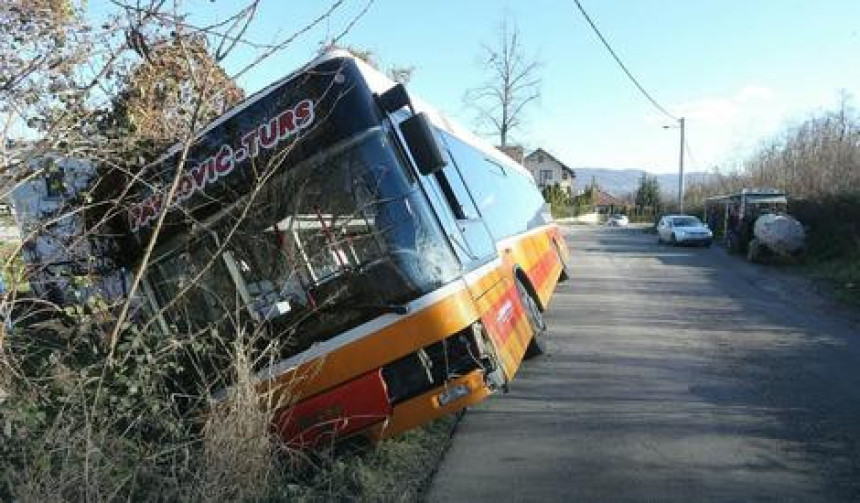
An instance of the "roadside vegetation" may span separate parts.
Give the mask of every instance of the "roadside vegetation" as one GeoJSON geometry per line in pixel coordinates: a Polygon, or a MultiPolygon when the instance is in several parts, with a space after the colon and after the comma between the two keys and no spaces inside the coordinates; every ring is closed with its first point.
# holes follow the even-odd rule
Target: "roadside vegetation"
{"type": "Polygon", "coordinates": [[[700,205],[707,196],[731,193],[746,188],[774,188],[786,191],[789,196],[789,212],[803,224],[807,231],[807,248],[802,267],[811,275],[831,284],[837,296],[844,301],[860,305],[860,114],[853,105],[851,95],[841,93],[836,107],[813,114],[804,120],[787,126],[775,136],[762,142],[761,146],[735,170],[726,172],[716,169],[703,181],[689,187],[686,193],[685,204],[692,208],[700,205]]]}
{"type": "MultiPolygon", "coordinates": [[[[173,328],[166,334],[132,320],[130,302],[91,302],[70,311],[51,299],[34,298],[23,273],[22,242],[3,242],[0,247],[5,287],[0,324],[0,501],[171,501],[414,500],[446,447],[457,418],[449,417],[373,448],[336,446],[308,453],[289,449],[272,433],[272,414],[279,404],[258,393],[252,378],[258,362],[274,356],[278,348],[259,350],[257,336],[238,323],[231,330],[188,333],[173,328]],[[230,382],[229,391],[216,402],[212,393],[230,382]],[[220,371],[212,376],[213,362],[220,371]]],[[[2,74],[0,78],[0,177],[3,200],[20,181],[43,176],[59,194],[67,193],[62,177],[51,178],[56,157],[88,159],[99,168],[91,189],[63,202],[52,216],[54,223],[80,213],[94,236],[106,231],[105,223],[126,211],[116,191],[171,145],[179,144],[186,154],[195,132],[245,96],[235,78],[290,47],[293,41],[320,26],[337,35],[328,42],[336,46],[368,9],[345,14],[339,0],[321,4],[318,16],[276,40],[254,41],[248,31],[257,14],[258,0],[238,3],[232,15],[213,26],[192,26],[180,0],[112,1],[98,20],[87,18],[87,3],[70,0],[11,0],[0,4],[2,74]],[[221,64],[240,46],[247,63],[231,75],[221,64]]],[[[68,281],[60,296],[86,291],[97,272],[91,261],[84,260],[84,270],[68,281]]],[[[392,67],[389,72],[403,82],[412,73],[409,67],[392,67]]],[[[134,272],[133,291],[148,264],[134,272]]],[[[76,242],[62,243],[71,250],[76,242]]]]}
{"type": "Polygon", "coordinates": [[[205,414],[200,407],[182,407],[176,396],[170,394],[171,382],[187,366],[195,369],[195,362],[181,356],[193,350],[196,357],[218,348],[192,348],[196,342],[130,331],[109,365],[108,346],[90,335],[97,332],[92,319],[78,318],[73,326],[61,325],[56,319],[16,332],[4,343],[0,380],[0,500],[28,502],[55,501],[179,501],[414,500],[432,474],[448,444],[457,417],[450,416],[372,448],[368,445],[334,446],[307,453],[288,449],[270,433],[272,407],[261,407],[260,398],[252,382],[248,351],[240,344],[234,345],[228,370],[235,384],[226,398],[205,414]]]}
{"type": "Polygon", "coordinates": [[[567,218],[576,216],[593,211],[594,192],[591,187],[587,188],[583,194],[571,197],[557,184],[545,187],[542,191],[545,201],[550,204],[551,213],[554,218],[567,218]]]}
{"type": "Polygon", "coordinates": [[[822,196],[816,198],[792,200],[788,210],[805,225],[809,232],[807,240],[807,254],[804,267],[811,276],[829,282],[838,298],[843,301],[860,306],[860,192],[822,196]]]}
{"type": "MultiPolygon", "coordinates": [[[[667,207],[661,199],[660,186],[656,179],[643,173],[636,192],[618,200],[620,204],[604,209],[611,214],[625,214],[631,223],[651,223],[667,207]]],[[[568,195],[558,184],[547,186],[542,191],[545,201],[550,204],[551,211],[554,218],[569,218],[597,211],[600,188],[593,179],[579,194],[572,196],[568,195]]]]}

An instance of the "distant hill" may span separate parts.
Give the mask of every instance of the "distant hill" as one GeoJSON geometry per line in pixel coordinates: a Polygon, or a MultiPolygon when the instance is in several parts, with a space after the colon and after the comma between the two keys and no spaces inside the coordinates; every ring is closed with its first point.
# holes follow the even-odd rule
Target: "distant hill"
{"type": "MultiPolygon", "coordinates": [[[[620,169],[573,167],[576,174],[576,188],[581,189],[590,183],[593,176],[600,188],[613,195],[620,196],[636,191],[641,177],[645,170],[631,169],[620,169]]],[[[677,189],[678,177],[677,173],[671,174],[657,174],[647,173],[651,176],[656,176],[662,192],[675,193],[677,189]]],[[[702,172],[685,173],[686,182],[700,181],[707,175],[702,172]]]]}

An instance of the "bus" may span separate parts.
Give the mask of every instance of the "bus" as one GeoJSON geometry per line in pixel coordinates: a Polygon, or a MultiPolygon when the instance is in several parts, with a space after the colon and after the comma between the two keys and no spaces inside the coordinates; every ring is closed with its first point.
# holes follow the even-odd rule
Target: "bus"
{"type": "MultiPolygon", "coordinates": [[[[559,281],[566,279],[567,247],[529,171],[452,122],[364,62],[343,51],[330,51],[241,103],[199,132],[189,147],[176,146],[130,181],[123,222],[122,255],[130,271],[140,271],[147,246],[155,244],[142,278],[140,296],[147,327],[203,338],[212,333],[254,333],[254,343],[266,357],[255,360],[255,387],[276,407],[272,428],[289,447],[308,448],[355,436],[376,442],[477,403],[495,391],[506,390],[524,358],[543,352],[544,312],[559,281]]],[[[216,374],[225,363],[214,357],[209,365],[216,374]]]]}

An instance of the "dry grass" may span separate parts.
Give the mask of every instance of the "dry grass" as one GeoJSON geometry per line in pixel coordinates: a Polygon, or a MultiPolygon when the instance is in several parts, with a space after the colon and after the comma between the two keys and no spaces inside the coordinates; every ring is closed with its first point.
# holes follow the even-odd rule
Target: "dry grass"
{"type": "Polygon", "coordinates": [[[204,422],[193,423],[175,411],[158,386],[148,386],[138,372],[150,370],[147,363],[115,373],[99,374],[100,365],[74,368],[59,355],[69,353],[68,348],[43,354],[38,367],[24,361],[13,365],[6,350],[0,370],[0,387],[10,395],[0,406],[0,501],[40,502],[49,501],[200,501],[411,501],[417,498],[448,445],[455,418],[445,418],[374,447],[349,450],[339,445],[327,451],[302,454],[288,451],[271,435],[272,408],[263,403],[253,384],[248,352],[237,344],[233,357],[234,384],[225,398],[209,411],[204,422]],[[127,386],[116,384],[120,373],[133,384],[127,386]]]}
{"type": "Polygon", "coordinates": [[[200,500],[206,502],[256,500],[266,492],[270,482],[276,475],[275,443],[268,430],[272,421],[272,408],[261,406],[260,397],[252,382],[253,372],[246,349],[237,346],[235,353],[234,364],[236,380],[226,399],[213,408],[206,421],[203,431],[203,455],[204,459],[200,484],[200,500]]]}
{"type": "Polygon", "coordinates": [[[264,500],[268,502],[303,501],[398,501],[409,502],[419,500],[423,490],[432,477],[450,443],[453,430],[459,416],[451,415],[437,420],[425,426],[406,433],[396,438],[384,441],[373,448],[342,452],[333,451],[318,453],[314,456],[314,467],[301,473],[293,473],[286,484],[274,488],[264,500]]]}

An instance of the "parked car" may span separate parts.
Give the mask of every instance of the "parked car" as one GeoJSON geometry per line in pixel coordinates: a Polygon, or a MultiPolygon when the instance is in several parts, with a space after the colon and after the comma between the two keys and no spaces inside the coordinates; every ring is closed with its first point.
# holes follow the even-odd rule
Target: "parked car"
{"type": "Polygon", "coordinates": [[[629,223],[629,219],[624,215],[619,214],[615,214],[608,217],[606,225],[611,226],[622,227],[626,227],[629,223]]]}
{"type": "Polygon", "coordinates": [[[713,239],[713,232],[695,216],[687,215],[666,215],[661,218],[657,225],[658,239],[659,243],[670,243],[674,245],[692,244],[703,245],[707,247],[711,246],[713,239]]]}

